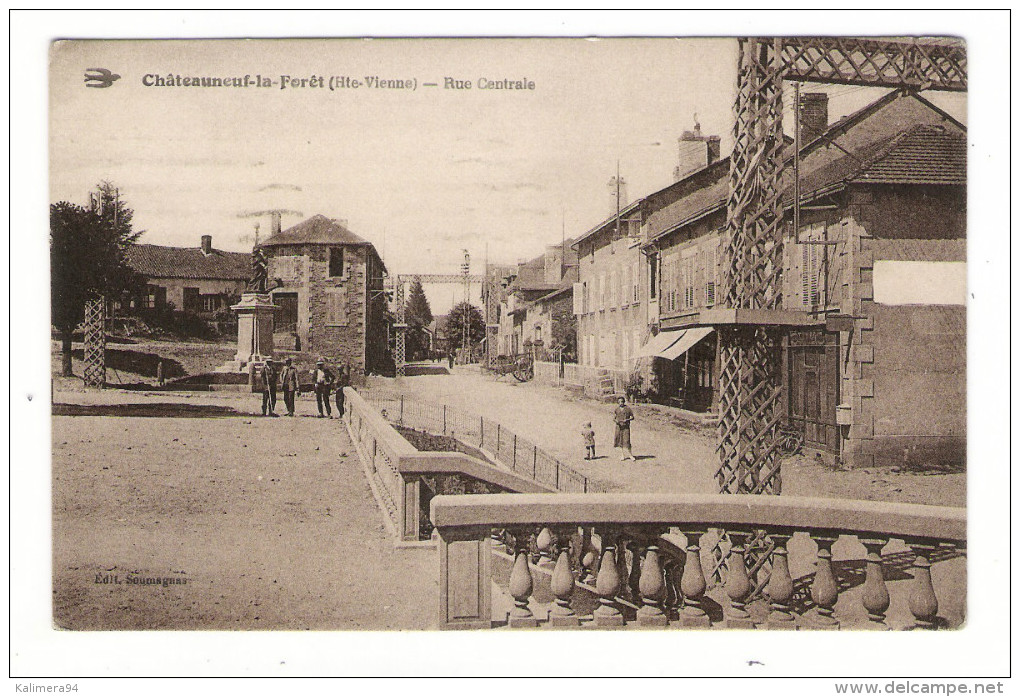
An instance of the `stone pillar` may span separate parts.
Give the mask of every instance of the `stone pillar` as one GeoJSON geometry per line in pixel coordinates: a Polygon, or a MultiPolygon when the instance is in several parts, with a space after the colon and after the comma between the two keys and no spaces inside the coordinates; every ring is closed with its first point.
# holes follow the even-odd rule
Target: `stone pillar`
{"type": "Polygon", "coordinates": [[[238,304],[231,307],[238,315],[238,347],[235,359],[240,365],[273,356],[274,311],[278,308],[273,303],[270,295],[266,293],[244,292],[238,304]]]}

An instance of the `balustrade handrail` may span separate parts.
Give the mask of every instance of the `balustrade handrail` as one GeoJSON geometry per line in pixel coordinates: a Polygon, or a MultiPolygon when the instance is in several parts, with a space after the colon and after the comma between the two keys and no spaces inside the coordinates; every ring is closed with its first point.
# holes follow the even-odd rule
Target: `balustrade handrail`
{"type": "Polygon", "coordinates": [[[966,538],[966,509],[916,504],[804,497],[713,494],[497,494],[482,496],[439,496],[432,500],[432,522],[438,528],[489,525],[496,527],[530,524],[550,525],[611,523],[622,524],[699,525],[716,528],[754,527],[837,532],[844,534],[872,534],[895,537],[943,540],[962,544],[966,538]]]}
{"type": "Polygon", "coordinates": [[[833,563],[833,544],[845,537],[855,537],[866,551],[863,589],[859,596],[870,628],[886,629],[890,598],[883,568],[883,550],[892,540],[901,540],[914,552],[913,585],[907,601],[916,628],[937,629],[949,621],[938,616],[939,604],[930,567],[950,548],[966,548],[966,510],[961,508],[885,502],[749,495],[655,494],[575,495],[571,494],[437,496],[431,501],[431,520],[440,538],[440,624],[445,629],[491,627],[493,623],[490,581],[493,538],[506,546],[513,559],[507,590],[515,604],[506,617],[510,627],[537,627],[540,621],[532,609],[534,584],[530,558],[535,549],[555,564],[548,591],[556,598],[547,618],[551,626],[582,626],[582,621],[613,628],[629,624],[709,628],[721,620],[711,618],[706,593],[710,579],[724,580],[727,600],[723,622],[728,628],[839,629],[844,622],[859,623],[851,611],[836,609],[841,589],[833,563]],[[797,611],[796,586],[790,570],[790,541],[806,535],[815,543],[817,559],[811,585],[809,609],[797,611]],[[583,619],[575,604],[579,578],[594,574],[598,607],[583,619]],[[749,603],[762,592],[768,595],[767,618],[751,616],[749,603]],[[707,573],[702,561],[702,539],[719,538],[707,573]],[[629,615],[621,597],[625,595],[641,607],[629,615]]]}

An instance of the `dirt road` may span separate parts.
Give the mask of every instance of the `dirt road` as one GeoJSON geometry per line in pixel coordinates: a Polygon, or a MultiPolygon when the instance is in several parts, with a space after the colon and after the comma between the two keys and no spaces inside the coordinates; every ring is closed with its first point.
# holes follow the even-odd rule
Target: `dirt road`
{"type": "MultiPolygon", "coordinates": [[[[152,396],[107,392],[101,398],[56,394],[57,400],[84,404],[74,412],[88,414],[88,402],[119,403],[122,413],[152,413],[129,404],[188,406],[181,417],[53,416],[53,594],[55,623],[69,629],[423,629],[433,627],[438,572],[433,550],[395,550],[341,423],[309,416],[271,419],[247,413],[259,407],[255,395],[152,396]]],[[[308,414],[315,408],[306,397],[298,409],[308,414]]]]}

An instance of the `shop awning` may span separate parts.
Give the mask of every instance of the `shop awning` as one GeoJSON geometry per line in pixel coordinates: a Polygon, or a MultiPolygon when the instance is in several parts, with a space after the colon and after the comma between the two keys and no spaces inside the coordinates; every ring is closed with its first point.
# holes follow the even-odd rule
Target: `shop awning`
{"type": "Polygon", "coordinates": [[[677,332],[681,336],[664,351],[656,355],[669,360],[673,360],[681,356],[699,342],[711,334],[714,330],[710,327],[695,327],[677,332]]]}
{"type": "Polygon", "coordinates": [[[646,357],[660,356],[678,341],[684,333],[683,331],[664,331],[651,338],[647,341],[631,359],[636,359],[646,357]]]}

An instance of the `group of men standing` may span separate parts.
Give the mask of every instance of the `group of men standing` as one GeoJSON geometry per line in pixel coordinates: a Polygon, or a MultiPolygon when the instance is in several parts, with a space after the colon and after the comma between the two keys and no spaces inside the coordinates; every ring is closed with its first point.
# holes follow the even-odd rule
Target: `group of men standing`
{"type": "MultiPolygon", "coordinates": [[[[259,373],[262,383],[262,415],[276,417],[277,388],[278,384],[283,393],[287,416],[295,416],[296,398],[300,396],[300,378],[291,358],[286,358],[282,372],[278,374],[275,363],[268,359],[262,366],[259,373]]],[[[326,366],[325,359],[319,358],[312,373],[312,384],[315,395],[319,418],[332,418],[332,410],[330,401],[333,396],[339,417],[344,416],[344,388],[350,384],[350,366],[339,367],[336,374],[326,366]]]]}

